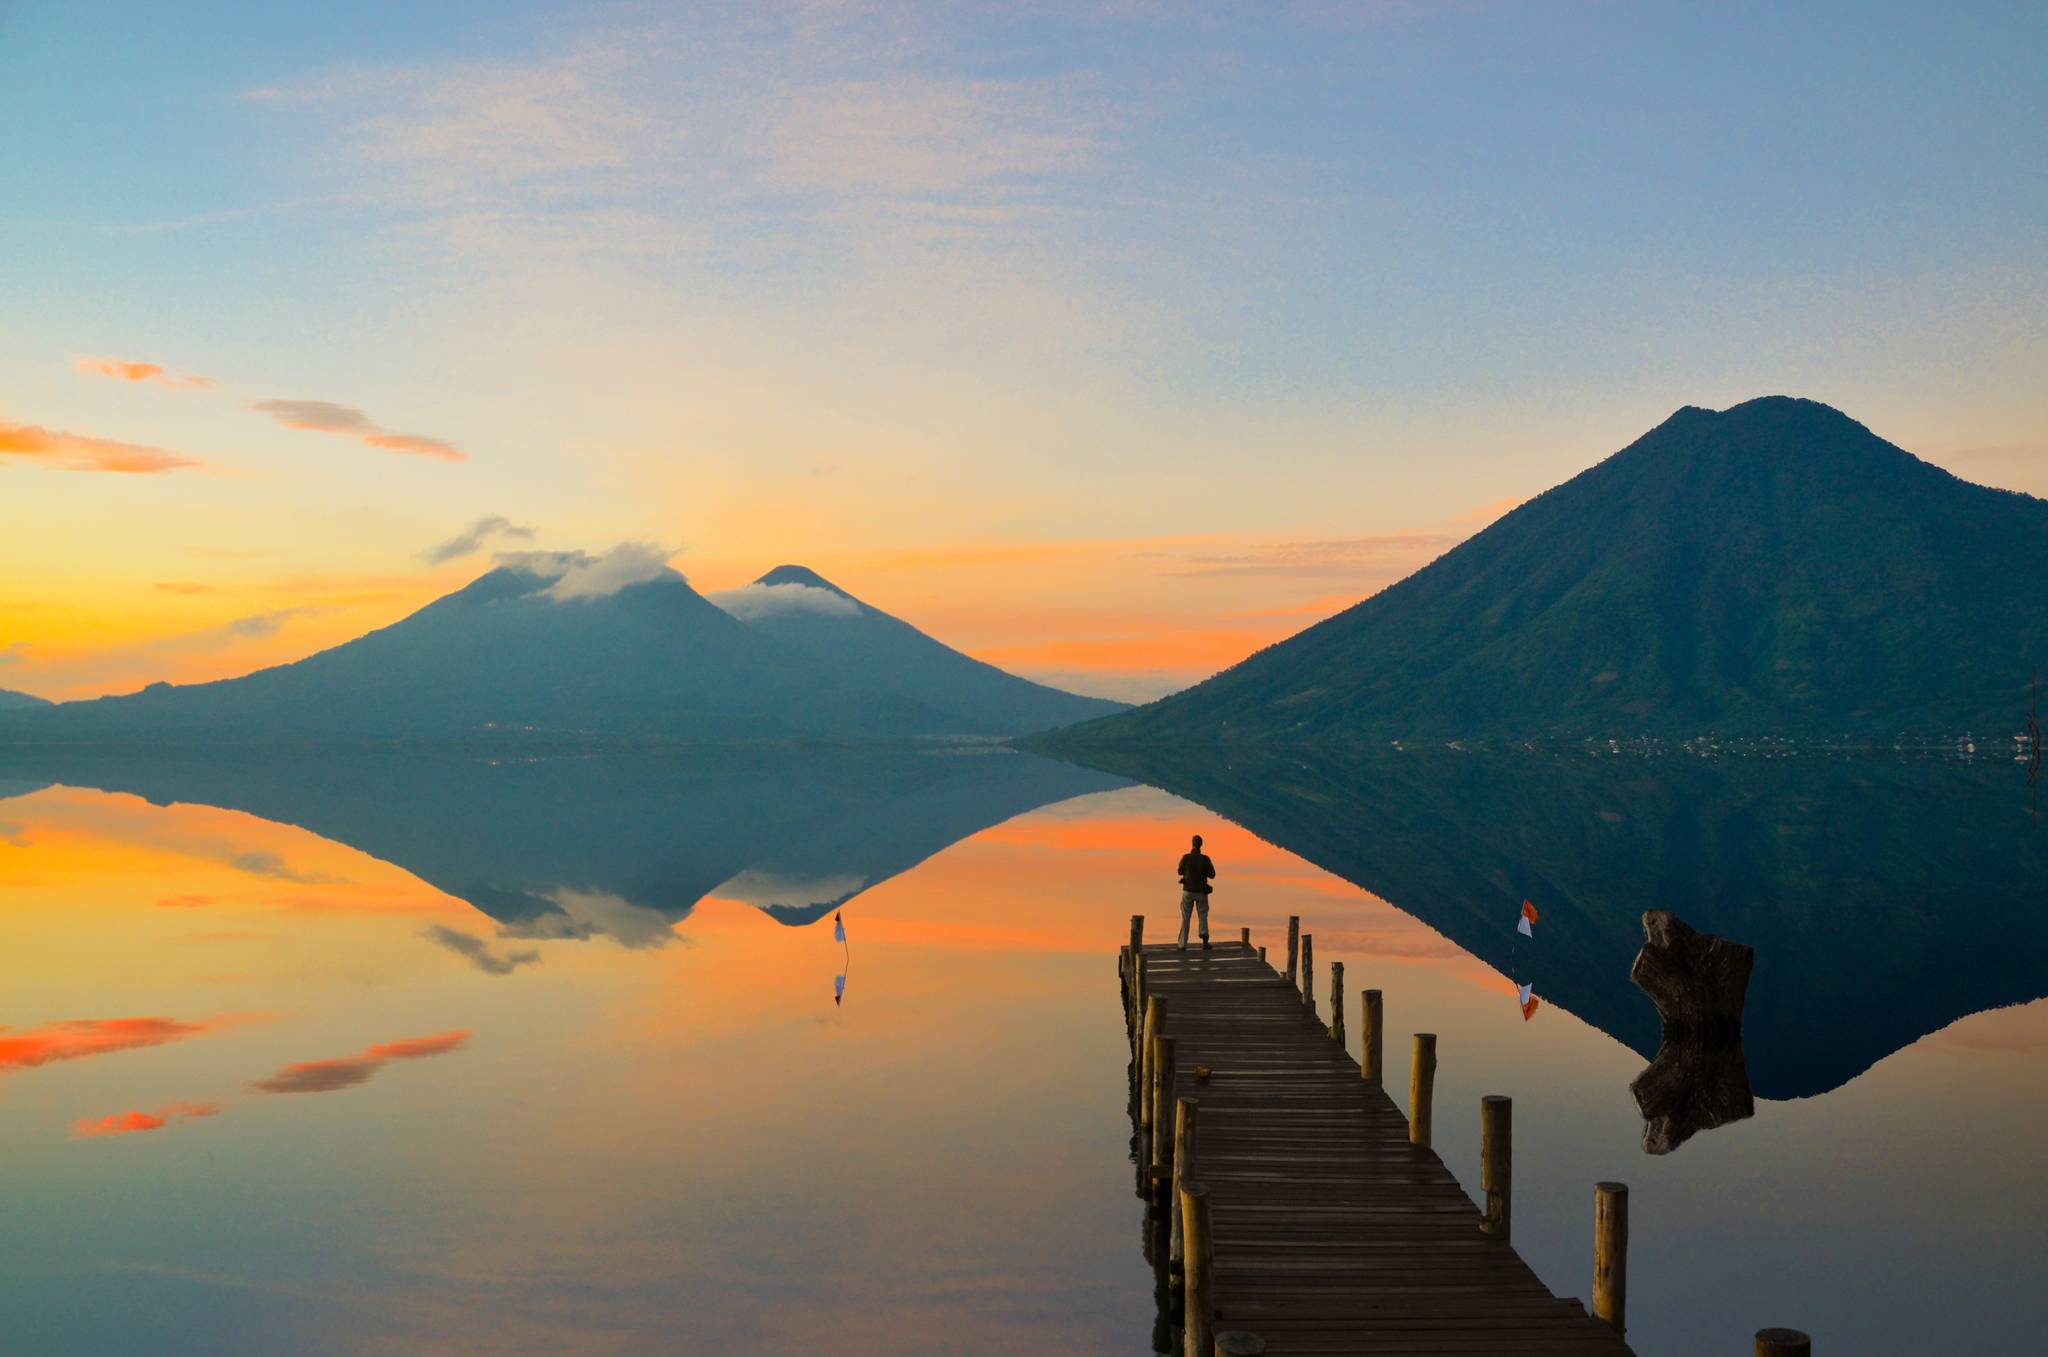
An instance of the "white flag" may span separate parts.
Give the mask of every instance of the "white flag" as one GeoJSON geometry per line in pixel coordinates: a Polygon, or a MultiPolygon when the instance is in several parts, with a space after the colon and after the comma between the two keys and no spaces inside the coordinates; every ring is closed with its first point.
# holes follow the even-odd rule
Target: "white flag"
{"type": "Polygon", "coordinates": [[[844,943],[847,940],[843,922],[839,915],[835,914],[835,925],[834,940],[844,943]]]}

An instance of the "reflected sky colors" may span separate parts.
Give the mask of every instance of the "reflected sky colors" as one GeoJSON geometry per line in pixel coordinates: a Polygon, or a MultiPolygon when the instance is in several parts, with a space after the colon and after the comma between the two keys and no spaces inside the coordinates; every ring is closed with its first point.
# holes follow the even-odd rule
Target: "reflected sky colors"
{"type": "MultiPolygon", "coordinates": [[[[708,894],[677,919],[649,910],[661,941],[606,932],[506,935],[515,927],[358,848],[246,812],[24,782],[0,803],[0,925],[7,941],[0,1044],[0,1348],[71,1353],[629,1353],[647,1351],[1133,1352],[1150,1332],[1151,1287],[1126,1160],[1125,1071],[1111,960],[1132,911],[1167,929],[1184,835],[1201,831],[1219,868],[1214,927],[1280,945],[1288,914],[1302,914],[1320,964],[1345,961],[1348,989],[1383,988],[1391,1031],[1439,1033],[1438,1144],[1462,1182],[1476,1183],[1477,1098],[1504,1091],[1517,1099],[1517,1246],[1560,1294],[1586,1294],[1593,1181],[1616,1177],[1632,1185],[1631,1334],[1645,1354],[1725,1353],[1764,1323],[1801,1323],[1842,1352],[1925,1346],[1960,1313],[1983,1325],[1975,1352],[2032,1351],[2048,1194],[2027,1129],[2047,1114],[2048,1003],[1976,1014],[1917,1042],[1822,1096],[1778,1102],[1652,1160],[1627,1086],[1644,1057],[1552,1003],[1524,1023],[1510,980],[1407,913],[1193,805],[1144,786],[1098,791],[1006,817],[860,890],[841,906],[855,961],[842,1006],[831,1001],[843,956],[828,913],[795,924],[762,908],[775,889],[708,894]]],[[[1405,1080],[1406,1041],[1394,1040],[1388,1078],[1405,1080]]]]}

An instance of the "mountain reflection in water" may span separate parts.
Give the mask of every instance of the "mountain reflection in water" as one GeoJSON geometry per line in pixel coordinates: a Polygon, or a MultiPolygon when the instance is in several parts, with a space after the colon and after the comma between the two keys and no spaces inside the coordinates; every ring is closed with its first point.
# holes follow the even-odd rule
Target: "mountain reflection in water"
{"type": "Polygon", "coordinates": [[[1730,758],[1612,756],[1573,752],[1402,751],[1335,762],[1303,752],[1200,760],[1151,751],[1088,751],[1089,764],[1142,780],[1207,807],[1419,919],[1504,974],[1521,964],[1539,994],[1651,1058],[1662,1042],[1656,1009],[1628,980],[1645,910],[1667,909],[1700,930],[1754,948],[1755,960],[1742,1025],[1748,1084],[1764,1099],[1811,1097],[1839,1087],[1884,1057],[1968,1014],[2048,995],[2048,938],[2039,926],[2040,883],[2048,878],[2048,831],[2029,814],[2026,788],[2011,765],[1874,757],[1730,758]],[[1515,911],[1526,896],[1542,914],[1535,944],[1513,953],[1515,911]]]}

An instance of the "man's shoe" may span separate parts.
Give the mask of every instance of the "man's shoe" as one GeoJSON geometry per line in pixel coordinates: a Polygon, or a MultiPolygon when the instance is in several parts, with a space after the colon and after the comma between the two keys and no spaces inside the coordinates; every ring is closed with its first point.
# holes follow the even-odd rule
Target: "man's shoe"
{"type": "Polygon", "coordinates": [[[1187,942],[1183,940],[1179,942],[1178,946],[1180,950],[1187,950],[1187,942]]]}
{"type": "Polygon", "coordinates": [[[1206,938],[1202,938],[1201,945],[1204,950],[1210,949],[1211,945],[1210,940],[1206,938]]]}

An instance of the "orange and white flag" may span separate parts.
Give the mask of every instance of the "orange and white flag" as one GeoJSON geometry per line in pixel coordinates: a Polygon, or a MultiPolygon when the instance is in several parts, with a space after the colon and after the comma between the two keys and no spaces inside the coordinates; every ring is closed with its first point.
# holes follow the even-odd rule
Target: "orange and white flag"
{"type": "Polygon", "coordinates": [[[1533,938],[1533,932],[1532,925],[1537,921],[1537,912],[1532,903],[1525,899],[1517,925],[1517,930],[1521,935],[1533,938]]]}
{"type": "Polygon", "coordinates": [[[1539,1005],[1539,1001],[1533,994],[1532,986],[1527,984],[1518,985],[1518,994],[1522,1013],[1526,1022],[1531,1018],[1539,1005]]]}

